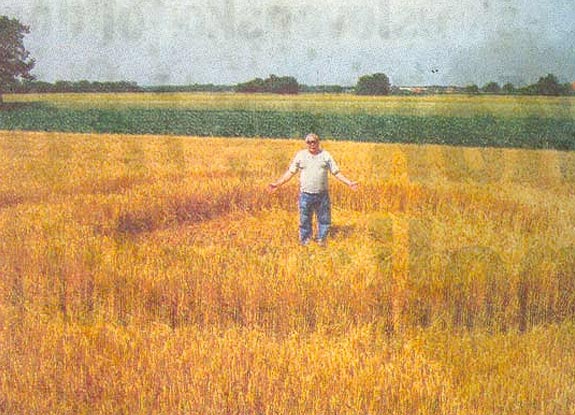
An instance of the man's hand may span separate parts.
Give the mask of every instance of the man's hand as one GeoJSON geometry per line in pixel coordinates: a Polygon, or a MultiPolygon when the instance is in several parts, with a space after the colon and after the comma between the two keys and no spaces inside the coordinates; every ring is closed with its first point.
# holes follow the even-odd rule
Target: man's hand
{"type": "Polygon", "coordinates": [[[270,183],[268,186],[268,192],[271,193],[275,193],[279,187],[279,185],[275,183],[270,183]]]}
{"type": "Polygon", "coordinates": [[[345,184],[353,190],[355,191],[358,190],[359,184],[358,182],[350,180],[340,172],[338,172],[335,176],[338,180],[345,184]]]}
{"type": "Polygon", "coordinates": [[[268,191],[269,193],[273,193],[277,191],[277,189],[285,183],[289,181],[294,175],[296,173],[292,173],[288,169],[277,181],[273,182],[268,185],[268,191]]]}
{"type": "Polygon", "coordinates": [[[359,187],[359,183],[355,181],[349,181],[351,182],[347,185],[354,191],[357,191],[359,187]]]}

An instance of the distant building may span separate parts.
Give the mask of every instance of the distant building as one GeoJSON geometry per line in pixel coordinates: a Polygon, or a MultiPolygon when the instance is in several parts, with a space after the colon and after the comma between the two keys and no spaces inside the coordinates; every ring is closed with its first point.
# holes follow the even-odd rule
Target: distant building
{"type": "Polygon", "coordinates": [[[571,83],[571,88],[574,92],[575,91],[575,81],[571,83]]]}
{"type": "Polygon", "coordinates": [[[411,94],[415,95],[430,94],[448,94],[461,93],[463,90],[463,88],[455,86],[440,86],[435,85],[431,86],[400,86],[395,88],[393,92],[397,94],[411,94]]]}
{"type": "Polygon", "coordinates": [[[422,94],[426,92],[427,92],[428,88],[426,87],[419,87],[415,86],[413,87],[398,87],[399,91],[405,92],[413,94],[422,94]]]}

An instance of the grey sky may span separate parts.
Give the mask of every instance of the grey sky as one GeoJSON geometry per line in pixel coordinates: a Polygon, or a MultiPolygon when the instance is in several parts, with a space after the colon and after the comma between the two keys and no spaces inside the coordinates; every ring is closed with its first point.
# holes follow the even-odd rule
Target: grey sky
{"type": "Polygon", "coordinates": [[[300,83],[354,85],[360,75],[377,72],[386,72],[394,85],[454,84],[463,85],[473,83],[481,85],[490,80],[520,84],[531,83],[548,73],[554,73],[563,81],[575,81],[575,0],[551,0],[536,2],[529,0],[144,0],[0,0],[0,15],[14,16],[32,28],[24,42],[38,62],[33,73],[40,79],[48,81],[65,80],[136,81],[139,85],[204,83],[231,84],[272,74],[295,76],[300,83]]]}

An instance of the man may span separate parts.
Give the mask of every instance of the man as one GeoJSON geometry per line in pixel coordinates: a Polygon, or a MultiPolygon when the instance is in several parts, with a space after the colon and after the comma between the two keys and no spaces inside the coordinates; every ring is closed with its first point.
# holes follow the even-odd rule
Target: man
{"type": "Polygon", "coordinates": [[[300,242],[304,245],[308,245],[312,237],[312,216],[316,214],[318,227],[317,242],[324,247],[331,223],[331,209],[328,191],[328,171],[338,179],[355,191],[358,187],[358,183],[347,178],[341,173],[336,163],[330,154],[321,148],[319,136],[312,133],[305,137],[307,148],[298,152],[286,172],[276,181],[269,185],[269,189],[272,193],[289,180],[300,170],[300,186],[299,207],[300,219],[299,228],[300,242]]]}

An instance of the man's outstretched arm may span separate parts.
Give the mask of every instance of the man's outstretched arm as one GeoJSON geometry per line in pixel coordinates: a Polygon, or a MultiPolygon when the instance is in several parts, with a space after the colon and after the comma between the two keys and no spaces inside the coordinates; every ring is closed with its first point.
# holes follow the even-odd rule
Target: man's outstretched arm
{"type": "Polygon", "coordinates": [[[287,170],[277,181],[273,182],[268,186],[268,190],[273,193],[274,192],[281,186],[285,183],[289,181],[295,174],[296,173],[293,173],[289,170],[287,170]]]}
{"type": "Polygon", "coordinates": [[[340,172],[338,172],[338,173],[334,175],[337,179],[348,186],[353,190],[357,190],[359,186],[358,182],[354,181],[351,180],[346,177],[340,172]]]}

